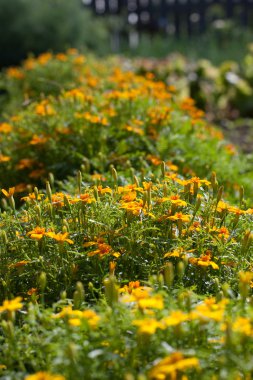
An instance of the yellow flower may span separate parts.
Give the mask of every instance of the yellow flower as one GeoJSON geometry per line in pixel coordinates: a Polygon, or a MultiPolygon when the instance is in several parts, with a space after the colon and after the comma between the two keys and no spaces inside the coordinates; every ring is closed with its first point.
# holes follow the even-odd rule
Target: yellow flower
{"type": "Polygon", "coordinates": [[[135,320],[132,323],[132,324],[139,327],[138,332],[138,333],[143,334],[153,335],[156,331],[158,328],[163,329],[164,329],[164,325],[160,322],[155,319],[151,318],[147,318],[149,319],[135,320]]]}
{"type": "Polygon", "coordinates": [[[196,257],[189,258],[189,263],[191,263],[192,265],[203,266],[201,267],[206,267],[210,266],[215,270],[219,269],[219,267],[215,262],[211,260],[211,253],[208,249],[205,254],[201,255],[200,258],[194,258],[196,257]]]}
{"type": "Polygon", "coordinates": [[[1,190],[4,195],[8,198],[11,198],[15,192],[15,187],[10,187],[8,191],[4,189],[1,190]]]}
{"type": "Polygon", "coordinates": [[[140,299],[138,302],[138,304],[141,309],[145,309],[149,308],[162,310],[164,307],[163,299],[161,295],[156,295],[146,298],[140,299]]]}
{"type": "Polygon", "coordinates": [[[11,157],[0,154],[0,163],[7,162],[11,160],[11,157]]]}
{"type": "Polygon", "coordinates": [[[245,271],[247,272],[240,271],[239,274],[239,279],[241,283],[247,284],[251,284],[251,282],[253,279],[253,272],[245,271]]]}
{"type": "Polygon", "coordinates": [[[3,312],[7,311],[10,312],[18,310],[22,308],[23,304],[21,303],[22,299],[22,297],[16,297],[15,299],[11,300],[5,300],[0,308],[0,313],[3,312]]]}
{"type": "Polygon", "coordinates": [[[165,324],[167,327],[171,326],[175,326],[179,324],[188,320],[189,320],[189,315],[182,312],[183,311],[177,310],[173,310],[170,315],[164,318],[163,318],[161,322],[165,324]]]}
{"type": "Polygon", "coordinates": [[[166,357],[157,363],[149,372],[148,377],[155,380],[165,380],[169,379],[177,380],[177,372],[179,371],[181,372],[190,368],[199,368],[199,361],[196,357],[185,358],[182,353],[176,352],[171,355],[166,357]]]}
{"type": "Polygon", "coordinates": [[[251,320],[245,317],[238,317],[234,322],[232,325],[232,330],[241,334],[243,334],[249,336],[253,336],[253,330],[251,320]]]}
{"type": "Polygon", "coordinates": [[[184,252],[183,248],[178,248],[170,252],[165,253],[163,257],[165,258],[169,257],[173,257],[184,258],[186,256],[184,252]]]}
{"type": "Polygon", "coordinates": [[[24,380],[65,380],[67,379],[63,376],[58,374],[51,374],[47,372],[41,371],[36,373],[35,373],[31,375],[26,376],[24,380]]]}
{"type": "Polygon", "coordinates": [[[202,303],[196,306],[196,307],[189,315],[192,320],[197,319],[204,321],[213,320],[217,322],[221,322],[223,319],[225,311],[226,306],[228,302],[227,298],[223,300],[218,303],[217,304],[215,298],[208,298],[202,303]]]}
{"type": "Polygon", "coordinates": [[[186,223],[190,221],[190,215],[182,214],[181,212],[177,212],[177,213],[174,214],[176,215],[170,216],[166,219],[169,219],[173,221],[181,221],[186,223]]]}
{"type": "Polygon", "coordinates": [[[74,244],[74,241],[70,239],[68,239],[69,232],[68,234],[68,232],[55,234],[54,232],[47,232],[45,235],[55,240],[60,244],[64,243],[65,242],[69,243],[70,244],[74,244]]]}
{"type": "Polygon", "coordinates": [[[72,326],[80,326],[85,319],[91,328],[95,328],[99,322],[100,318],[96,313],[96,312],[90,309],[84,310],[85,311],[77,310],[72,310],[72,306],[67,306],[62,309],[62,311],[57,314],[53,315],[53,318],[67,318],[68,323],[72,326]]]}

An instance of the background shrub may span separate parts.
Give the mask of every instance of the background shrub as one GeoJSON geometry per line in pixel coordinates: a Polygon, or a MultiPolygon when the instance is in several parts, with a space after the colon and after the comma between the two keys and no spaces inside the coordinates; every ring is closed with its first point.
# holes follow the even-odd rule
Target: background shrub
{"type": "Polygon", "coordinates": [[[42,1],[38,0],[1,0],[0,27],[0,41],[1,57],[0,66],[4,66],[17,64],[31,52],[36,55],[48,50],[52,50],[58,52],[66,49],[66,47],[87,47],[100,52],[104,49],[108,49],[107,43],[108,37],[107,31],[103,23],[99,20],[93,18],[89,11],[82,9],[80,0],[46,0],[42,1]]]}

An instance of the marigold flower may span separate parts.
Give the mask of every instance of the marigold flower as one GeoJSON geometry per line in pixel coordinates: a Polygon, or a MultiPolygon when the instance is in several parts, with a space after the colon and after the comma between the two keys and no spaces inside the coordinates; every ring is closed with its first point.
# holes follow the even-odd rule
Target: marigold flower
{"type": "Polygon", "coordinates": [[[243,317],[239,317],[233,322],[232,326],[232,330],[237,333],[243,334],[249,336],[253,336],[253,329],[252,322],[249,318],[243,317]]]}
{"type": "Polygon", "coordinates": [[[16,297],[15,299],[11,300],[7,300],[3,301],[2,307],[1,305],[0,308],[0,313],[3,312],[7,311],[10,312],[18,310],[22,308],[23,306],[22,302],[21,304],[22,298],[23,297],[16,297]]]}
{"type": "Polygon", "coordinates": [[[31,168],[36,162],[35,160],[28,158],[23,158],[22,160],[21,158],[16,166],[16,169],[20,170],[28,168],[31,168]]]}
{"type": "Polygon", "coordinates": [[[137,326],[139,327],[138,332],[139,334],[143,334],[152,335],[155,333],[158,328],[163,329],[164,329],[164,325],[160,322],[155,319],[151,318],[145,318],[147,319],[138,320],[134,320],[132,321],[132,325],[137,326]]]}
{"type": "Polygon", "coordinates": [[[189,222],[190,220],[190,215],[182,214],[181,212],[177,212],[176,214],[175,212],[175,215],[167,217],[167,219],[169,219],[173,221],[181,221],[185,223],[189,222]]]}
{"type": "Polygon", "coordinates": [[[219,269],[219,267],[215,262],[211,260],[211,253],[212,252],[208,251],[206,253],[202,255],[198,258],[193,257],[189,258],[189,263],[191,263],[192,265],[203,266],[201,267],[206,267],[210,266],[215,270],[219,269]]]}
{"type": "Polygon", "coordinates": [[[55,240],[60,244],[64,244],[62,243],[66,242],[70,244],[74,244],[74,241],[68,238],[69,233],[67,232],[63,233],[57,233],[57,234],[51,231],[52,232],[49,232],[45,233],[46,236],[51,238],[55,240]]]}
{"type": "Polygon", "coordinates": [[[177,372],[182,372],[190,368],[199,368],[199,361],[196,357],[185,358],[181,352],[176,352],[166,357],[160,361],[150,370],[148,375],[149,379],[160,380],[165,380],[169,378],[173,379],[177,379],[177,372]]]}
{"type": "Polygon", "coordinates": [[[7,162],[11,160],[11,157],[0,154],[0,163],[7,162]]]}
{"type": "Polygon", "coordinates": [[[250,284],[253,279],[253,272],[245,271],[247,272],[240,271],[239,274],[239,278],[240,282],[246,284],[250,284]]]}
{"type": "Polygon", "coordinates": [[[90,309],[84,310],[85,311],[78,310],[74,310],[73,311],[72,306],[66,306],[57,314],[53,315],[53,318],[67,318],[69,324],[73,326],[80,326],[82,323],[82,321],[86,320],[88,324],[91,328],[95,328],[99,322],[100,318],[96,313],[96,312],[90,309]]]}
{"type": "Polygon", "coordinates": [[[45,169],[36,169],[32,171],[31,171],[29,175],[29,178],[33,178],[36,179],[41,177],[46,173],[45,169]]]}
{"type": "Polygon", "coordinates": [[[38,240],[42,239],[45,234],[46,234],[46,232],[45,228],[41,227],[35,227],[33,230],[28,232],[27,234],[31,239],[38,240]]]}
{"type": "Polygon", "coordinates": [[[15,187],[10,187],[8,191],[4,189],[1,190],[4,195],[8,198],[10,198],[14,195],[15,191],[15,187]]]}
{"type": "Polygon", "coordinates": [[[227,299],[223,299],[223,300],[217,303],[214,297],[210,298],[208,298],[204,300],[204,302],[197,305],[193,311],[189,313],[190,319],[195,320],[193,319],[198,319],[202,321],[204,321],[213,320],[217,322],[221,322],[223,320],[226,307],[229,301],[227,299]]]}
{"type": "Polygon", "coordinates": [[[27,295],[33,296],[32,295],[37,293],[38,291],[38,289],[36,288],[32,288],[27,291],[27,295]]]}
{"type": "Polygon", "coordinates": [[[101,258],[109,254],[112,250],[111,246],[105,243],[98,243],[98,248],[96,250],[89,252],[88,251],[88,256],[90,257],[98,255],[101,258]]]}
{"type": "Polygon", "coordinates": [[[15,67],[12,67],[8,68],[6,72],[8,77],[17,79],[21,80],[19,79],[24,79],[25,76],[23,72],[19,69],[15,67]]]}
{"type": "Polygon", "coordinates": [[[55,111],[53,107],[51,106],[47,100],[44,100],[38,104],[37,105],[35,111],[36,114],[40,116],[50,116],[55,114],[55,111]]]}
{"type": "Polygon", "coordinates": [[[30,263],[30,261],[24,260],[17,262],[9,265],[10,268],[15,268],[22,267],[29,263],[30,263]]]}
{"type": "Polygon", "coordinates": [[[94,197],[93,197],[88,193],[83,193],[85,194],[80,194],[80,200],[84,203],[90,204],[91,203],[96,201],[94,197]]]}
{"type": "Polygon", "coordinates": [[[47,137],[43,135],[38,135],[36,134],[32,136],[32,138],[29,143],[31,145],[35,145],[44,144],[48,141],[48,137],[47,137]]]}
{"type": "Polygon", "coordinates": [[[180,310],[175,310],[171,312],[169,316],[165,317],[160,321],[165,324],[165,326],[169,327],[170,326],[175,326],[189,320],[189,315],[184,313],[180,310]]]}
{"type": "Polygon", "coordinates": [[[29,375],[25,377],[25,380],[66,380],[66,378],[64,376],[56,374],[52,374],[48,372],[45,372],[41,371],[34,374],[30,375],[29,375]]]}
{"type": "Polygon", "coordinates": [[[147,297],[149,298],[143,298],[138,301],[138,306],[142,309],[148,309],[146,308],[157,309],[162,310],[164,307],[163,297],[162,296],[158,294],[158,295],[147,297]]]}

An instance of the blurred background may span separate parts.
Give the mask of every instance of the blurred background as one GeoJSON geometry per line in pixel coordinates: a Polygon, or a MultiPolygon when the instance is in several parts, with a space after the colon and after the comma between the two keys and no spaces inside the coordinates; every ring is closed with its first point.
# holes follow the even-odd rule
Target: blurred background
{"type": "Polygon", "coordinates": [[[172,52],[177,51],[192,59],[206,58],[217,64],[228,59],[240,61],[245,54],[247,44],[253,40],[253,0],[247,0],[140,0],[0,0],[0,63],[1,67],[18,64],[30,54],[37,55],[46,51],[61,52],[70,47],[74,47],[84,51],[91,51],[99,55],[118,53],[131,56],[158,57],[164,57],[172,52]]]}

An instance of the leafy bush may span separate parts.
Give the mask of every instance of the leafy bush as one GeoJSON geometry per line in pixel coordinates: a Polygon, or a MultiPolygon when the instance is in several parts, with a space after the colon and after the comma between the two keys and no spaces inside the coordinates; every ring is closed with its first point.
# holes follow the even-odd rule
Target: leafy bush
{"type": "Polygon", "coordinates": [[[10,1],[6,0],[1,0],[0,27],[1,32],[0,37],[1,61],[1,66],[17,64],[29,54],[32,53],[36,55],[49,50],[57,52],[65,50],[68,47],[81,47],[96,48],[97,52],[105,47],[108,42],[108,35],[105,26],[99,21],[93,18],[90,12],[84,9],[79,0],[14,0],[10,1]]]}

